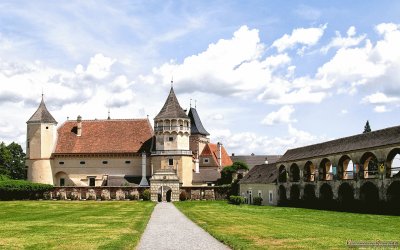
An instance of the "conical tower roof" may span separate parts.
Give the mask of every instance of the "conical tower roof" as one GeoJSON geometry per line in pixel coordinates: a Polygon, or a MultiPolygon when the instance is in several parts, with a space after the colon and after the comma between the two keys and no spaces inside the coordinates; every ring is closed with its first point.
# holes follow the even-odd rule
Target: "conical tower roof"
{"type": "Polygon", "coordinates": [[[161,110],[155,118],[156,119],[174,118],[178,118],[189,119],[185,112],[180,105],[174,92],[173,87],[171,87],[171,89],[166,101],[162,109],[161,110]]]}
{"type": "Polygon", "coordinates": [[[44,102],[43,96],[42,94],[42,99],[40,104],[37,110],[36,111],[27,122],[28,123],[52,123],[57,124],[57,122],[54,118],[50,113],[46,107],[45,103],[44,102]]]}
{"type": "Polygon", "coordinates": [[[199,116],[196,109],[194,108],[190,108],[188,116],[189,116],[191,123],[191,135],[198,134],[207,136],[210,135],[205,129],[203,126],[199,116]]]}

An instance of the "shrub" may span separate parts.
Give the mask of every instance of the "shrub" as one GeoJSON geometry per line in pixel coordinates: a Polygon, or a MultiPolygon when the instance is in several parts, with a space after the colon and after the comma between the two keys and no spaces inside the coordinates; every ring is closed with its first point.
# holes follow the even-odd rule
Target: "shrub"
{"type": "Polygon", "coordinates": [[[253,200],[253,204],[256,205],[261,206],[262,204],[263,199],[260,197],[254,197],[253,200]]]}
{"type": "Polygon", "coordinates": [[[182,201],[186,201],[187,199],[187,194],[185,190],[184,190],[180,193],[179,198],[179,200],[182,201]]]}
{"type": "Polygon", "coordinates": [[[34,183],[22,180],[5,180],[0,182],[0,200],[15,200],[32,199],[36,199],[43,196],[44,193],[53,189],[53,185],[34,183]]]}
{"type": "Polygon", "coordinates": [[[141,199],[143,199],[143,201],[149,201],[151,198],[151,194],[149,189],[147,189],[143,191],[141,195],[141,199]]]}
{"type": "Polygon", "coordinates": [[[232,195],[229,198],[229,202],[230,204],[239,205],[243,203],[244,203],[244,198],[240,196],[236,196],[232,195]]]}
{"type": "Polygon", "coordinates": [[[129,193],[126,195],[126,199],[133,200],[137,200],[137,198],[138,200],[137,195],[129,193]]]}

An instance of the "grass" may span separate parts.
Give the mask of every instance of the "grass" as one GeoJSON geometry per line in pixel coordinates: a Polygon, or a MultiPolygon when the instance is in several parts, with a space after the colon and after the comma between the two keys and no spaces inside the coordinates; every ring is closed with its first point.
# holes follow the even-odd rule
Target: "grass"
{"type": "Polygon", "coordinates": [[[0,202],[0,249],[121,249],[132,249],[137,245],[150,217],[155,204],[150,202],[121,201],[115,202],[100,201],[11,201],[9,202],[0,202]]]}
{"type": "Polygon", "coordinates": [[[242,206],[231,205],[221,201],[189,201],[174,203],[176,207],[196,223],[216,238],[234,249],[267,249],[280,248],[324,249],[345,249],[347,240],[360,241],[400,241],[400,217],[379,215],[361,214],[294,208],[240,205],[242,206]]]}

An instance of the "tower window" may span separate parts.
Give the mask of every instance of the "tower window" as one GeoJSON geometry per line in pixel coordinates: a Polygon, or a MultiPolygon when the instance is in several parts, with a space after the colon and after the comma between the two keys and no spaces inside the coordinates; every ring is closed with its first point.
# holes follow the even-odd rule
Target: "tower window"
{"type": "Polygon", "coordinates": [[[101,163],[105,164],[108,164],[108,161],[104,161],[101,163]]]}
{"type": "Polygon", "coordinates": [[[173,137],[169,137],[168,139],[169,141],[173,141],[173,137]]]}
{"type": "Polygon", "coordinates": [[[173,166],[174,162],[173,159],[168,159],[169,166],[173,166]]]}
{"type": "Polygon", "coordinates": [[[65,186],[65,178],[60,178],[60,186],[65,186]]]}
{"type": "Polygon", "coordinates": [[[83,165],[85,164],[85,161],[80,161],[80,164],[83,165]]]}
{"type": "Polygon", "coordinates": [[[64,162],[62,161],[59,162],[60,165],[64,165],[64,162]]]}
{"type": "Polygon", "coordinates": [[[46,130],[47,129],[50,127],[46,126],[46,130]]]}
{"type": "Polygon", "coordinates": [[[130,164],[132,162],[128,160],[124,162],[127,164],[130,164]]]}

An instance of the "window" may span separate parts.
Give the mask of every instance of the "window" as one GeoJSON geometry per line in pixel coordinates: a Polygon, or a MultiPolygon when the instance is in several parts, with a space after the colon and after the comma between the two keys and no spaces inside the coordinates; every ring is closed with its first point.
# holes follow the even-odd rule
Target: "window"
{"type": "Polygon", "coordinates": [[[173,137],[169,137],[168,139],[169,141],[173,141],[173,137]]]}
{"type": "Polygon", "coordinates": [[[272,203],[273,201],[273,192],[271,191],[269,191],[269,203],[272,203]]]}
{"type": "Polygon", "coordinates": [[[258,190],[258,197],[262,197],[262,193],[261,190],[258,190]]]}
{"type": "Polygon", "coordinates": [[[27,141],[27,148],[31,147],[30,146],[29,144],[30,144],[29,138],[27,141]]]}
{"type": "Polygon", "coordinates": [[[95,186],[95,177],[89,177],[89,186],[95,186]]]}
{"type": "Polygon", "coordinates": [[[83,165],[85,164],[85,161],[80,161],[80,164],[83,165]]]}
{"type": "Polygon", "coordinates": [[[46,130],[47,129],[50,127],[46,126],[46,130]]]}
{"type": "Polygon", "coordinates": [[[173,166],[174,162],[173,159],[168,159],[168,162],[169,166],[173,166]]]}
{"type": "Polygon", "coordinates": [[[64,162],[62,161],[59,162],[60,165],[64,165],[64,162]]]}
{"type": "Polygon", "coordinates": [[[209,158],[204,158],[203,161],[203,163],[209,163],[209,158]]]}
{"type": "Polygon", "coordinates": [[[65,178],[60,178],[60,186],[65,186],[65,178]]]}
{"type": "Polygon", "coordinates": [[[124,162],[127,164],[130,164],[132,162],[128,160],[124,162]]]}
{"type": "Polygon", "coordinates": [[[101,163],[105,164],[108,164],[108,161],[104,161],[101,163]]]}

